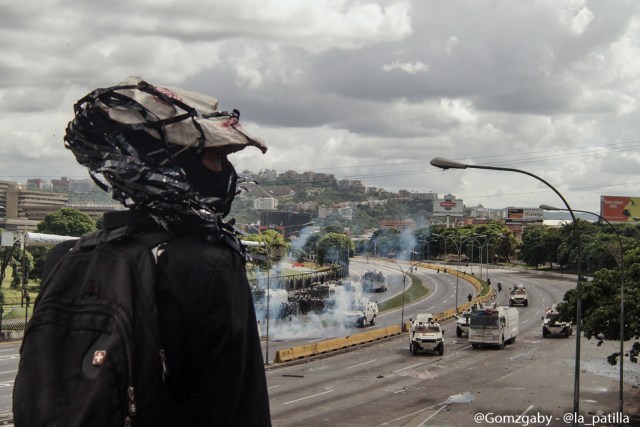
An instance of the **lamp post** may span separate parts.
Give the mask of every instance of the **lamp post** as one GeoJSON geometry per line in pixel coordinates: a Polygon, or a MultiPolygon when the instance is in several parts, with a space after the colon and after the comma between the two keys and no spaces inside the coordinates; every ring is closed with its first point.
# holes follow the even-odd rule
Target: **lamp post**
{"type": "Polygon", "coordinates": [[[423,261],[425,259],[424,255],[424,251],[425,245],[427,248],[427,256],[426,260],[428,261],[430,258],[430,243],[438,240],[436,239],[423,239],[418,241],[421,243],[422,243],[422,257],[423,261]]]}
{"type": "Polygon", "coordinates": [[[489,279],[489,275],[488,271],[489,263],[489,248],[491,240],[499,238],[504,237],[504,234],[501,234],[497,235],[489,236],[486,240],[483,245],[486,244],[487,246],[486,257],[487,263],[486,261],[486,266],[487,282],[489,279]]]}
{"type": "MultiPolygon", "coordinates": [[[[623,383],[624,373],[623,369],[624,351],[624,262],[623,264],[624,251],[621,237],[616,229],[607,219],[596,213],[588,211],[574,209],[574,212],[579,212],[589,214],[598,217],[600,221],[606,222],[616,235],[620,248],[620,261],[617,263],[620,270],[620,341],[619,351],[620,355],[619,376],[619,412],[622,417],[623,411],[623,383]]],[[[543,204],[539,206],[541,209],[551,211],[567,211],[565,209],[543,204]]]]}
{"type": "Polygon", "coordinates": [[[475,240],[473,236],[469,236],[465,238],[458,242],[449,236],[437,234],[433,234],[434,236],[441,237],[445,238],[445,247],[446,245],[446,239],[450,239],[453,243],[456,248],[458,256],[456,267],[456,281],[455,300],[455,304],[456,314],[460,313],[459,312],[458,307],[458,299],[459,279],[459,275],[460,269],[459,269],[461,254],[462,249],[466,241],[471,239],[475,240]]]}
{"type": "Polygon", "coordinates": [[[404,313],[405,299],[406,277],[408,273],[408,269],[407,271],[404,270],[400,264],[396,261],[392,259],[388,259],[397,265],[401,272],[403,277],[403,285],[402,298],[401,319],[401,324],[400,322],[401,331],[403,331],[404,327],[404,313]]]}
{"type": "Polygon", "coordinates": [[[572,217],[578,240],[578,257],[577,272],[578,278],[576,288],[576,315],[577,319],[576,326],[576,341],[574,379],[574,395],[573,410],[574,414],[573,421],[574,425],[578,425],[577,417],[579,410],[579,393],[580,371],[580,347],[581,323],[581,256],[580,233],[578,227],[577,220],[573,211],[568,203],[560,192],[548,182],[540,177],[530,172],[518,169],[481,165],[470,165],[439,157],[430,160],[431,165],[444,169],[465,169],[470,168],[491,170],[513,172],[524,174],[533,177],[546,185],[558,195],[565,205],[572,217]]]}
{"type": "MultiPolygon", "coordinates": [[[[476,244],[477,242],[479,249],[480,247],[480,279],[482,279],[482,245],[480,245],[480,242],[475,238],[485,238],[488,236],[473,233],[468,239],[473,240],[476,244]]],[[[474,246],[472,242],[471,261],[471,272],[473,275],[473,252],[474,246]]]]}

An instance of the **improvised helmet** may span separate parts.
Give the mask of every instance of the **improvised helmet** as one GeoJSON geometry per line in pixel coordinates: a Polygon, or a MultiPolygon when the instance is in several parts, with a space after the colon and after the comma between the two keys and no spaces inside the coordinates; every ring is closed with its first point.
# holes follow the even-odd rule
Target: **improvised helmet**
{"type": "Polygon", "coordinates": [[[236,191],[236,174],[230,163],[224,165],[227,176],[226,194],[213,197],[201,195],[183,168],[186,159],[195,158],[206,148],[215,147],[225,155],[253,145],[265,153],[267,148],[263,141],[248,134],[239,123],[239,111],[217,111],[218,99],[181,89],[155,86],[137,77],[131,77],[116,86],[94,90],[74,104],[75,116],[66,129],[65,146],[73,152],[78,162],[88,168],[91,178],[105,191],[111,190],[113,198],[127,206],[143,209],[166,222],[172,222],[170,216],[195,216],[207,222],[216,222],[227,214],[236,191]]]}

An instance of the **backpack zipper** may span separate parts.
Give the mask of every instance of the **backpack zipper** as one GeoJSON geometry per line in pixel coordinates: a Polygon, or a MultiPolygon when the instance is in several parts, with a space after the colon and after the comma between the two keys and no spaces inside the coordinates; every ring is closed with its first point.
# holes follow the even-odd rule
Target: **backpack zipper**
{"type": "Polygon", "coordinates": [[[159,354],[162,367],[162,379],[163,383],[166,383],[167,375],[168,377],[169,372],[166,355],[166,353],[164,349],[160,349],[159,354]]]}

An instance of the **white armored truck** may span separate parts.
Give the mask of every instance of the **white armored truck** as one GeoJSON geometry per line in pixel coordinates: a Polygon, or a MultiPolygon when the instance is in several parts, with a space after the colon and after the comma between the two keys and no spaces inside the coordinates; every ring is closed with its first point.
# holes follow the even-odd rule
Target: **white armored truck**
{"type": "Polygon", "coordinates": [[[476,310],[471,312],[469,332],[469,341],[474,349],[480,346],[491,346],[503,348],[505,344],[514,343],[519,332],[519,314],[516,308],[510,307],[494,306],[496,307],[476,310]]]}
{"type": "Polygon", "coordinates": [[[514,288],[510,290],[509,299],[509,305],[514,306],[519,305],[527,307],[528,305],[528,299],[527,292],[523,284],[519,284],[514,286],[514,288]]]}
{"type": "Polygon", "coordinates": [[[350,307],[351,308],[342,314],[343,320],[345,326],[352,326],[363,327],[368,324],[372,326],[375,324],[375,319],[378,313],[378,306],[376,302],[369,302],[365,303],[357,303],[350,307]]]}
{"type": "Polygon", "coordinates": [[[417,355],[419,351],[424,351],[435,352],[441,356],[444,354],[444,346],[443,333],[444,333],[439,324],[433,321],[433,316],[428,313],[418,314],[416,321],[411,321],[411,327],[409,333],[410,344],[409,347],[413,355],[417,355]]]}
{"type": "Polygon", "coordinates": [[[463,334],[468,336],[469,332],[470,318],[471,314],[471,310],[464,310],[460,316],[455,316],[457,317],[456,324],[456,333],[457,337],[461,337],[463,334]]]}
{"type": "Polygon", "coordinates": [[[384,292],[388,289],[386,278],[381,271],[370,271],[365,272],[362,278],[363,290],[365,292],[384,292]]]}
{"type": "Polygon", "coordinates": [[[550,308],[545,311],[545,316],[541,319],[543,320],[542,331],[543,338],[553,335],[559,335],[563,336],[567,338],[572,335],[573,329],[571,322],[563,322],[558,319],[559,314],[556,308],[555,304],[550,308]]]}

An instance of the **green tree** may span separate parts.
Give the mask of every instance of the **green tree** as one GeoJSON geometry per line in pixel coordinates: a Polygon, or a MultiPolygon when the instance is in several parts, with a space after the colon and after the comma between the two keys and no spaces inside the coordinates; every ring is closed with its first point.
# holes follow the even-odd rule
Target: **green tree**
{"type": "Polygon", "coordinates": [[[547,259],[546,244],[547,227],[540,225],[525,227],[522,237],[521,258],[527,265],[537,267],[542,264],[545,264],[547,259]]]}
{"type": "MultiPolygon", "coordinates": [[[[582,283],[581,302],[581,312],[583,320],[582,330],[587,338],[594,338],[616,340],[620,339],[620,287],[624,280],[625,333],[624,340],[640,339],[640,246],[625,252],[622,268],[602,269],[595,273],[592,280],[582,283]]],[[[563,319],[575,321],[577,304],[576,297],[576,289],[572,289],[565,293],[563,304],[559,304],[558,308],[563,319]]],[[[609,358],[610,362],[615,364],[618,353],[609,358]]]]}
{"type": "Polygon", "coordinates": [[[3,247],[0,246],[0,290],[2,287],[2,283],[6,277],[6,273],[7,269],[20,255],[20,242],[15,242],[13,246],[3,247]]]}
{"type": "Polygon", "coordinates": [[[285,240],[282,234],[274,230],[266,230],[261,233],[250,234],[243,236],[243,240],[248,241],[258,242],[262,244],[261,246],[252,247],[248,248],[251,253],[256,255],[257,264],[266,269],[270,269],[274,263],[281,260],[290,245],[285,240]]]}
{"type": "MultiPolygon", "coordinates": [[[[14,289],[21,289],[22,286],[23,270],[22,266],[23,258],[22,256],[19,258],[15,257],[11,265],[12,267],[13,278],[10,285],[14,289]]],[[[25,271],[27,272],[27,276],[26,280],[28,281],[29,277],[29,273],[33,268],[33,256],[27,250],[24,255],[24,259],[25,271]]]]}
{"type": "Polygon", "coordinates": [[[318,263],[322,265],[329,263],[340,264],[344,264],[348,263],[350,257],[354,254],[355,246],[353,242],[346,234],[338,233],[326,233],[317,241],[318,263]]]}
{"type": "Polygon", "coordinates": [[[85,234],[96,230],[96,225],[94,220],[88,215],[83,213],[76,209],[70,208],[63,208],[46,215],[42,222],[38,223],[37,230],[40,233],[79,237],[85,234]]]}
{"type": "Polygon", "coordinates": [[[386,228],[377,230],[374,232],[369,244],[368,252],[372,253],[374,256],[387,257],[395,257],[396,254],[400,252],[402,246],[401,243],[401,235],[400,231],[394,229],[386,228]]]}

